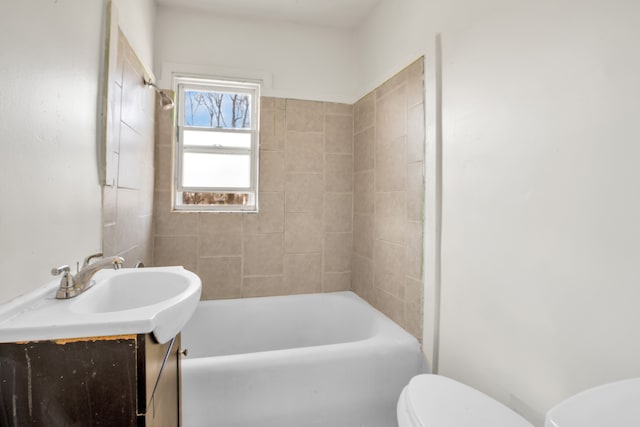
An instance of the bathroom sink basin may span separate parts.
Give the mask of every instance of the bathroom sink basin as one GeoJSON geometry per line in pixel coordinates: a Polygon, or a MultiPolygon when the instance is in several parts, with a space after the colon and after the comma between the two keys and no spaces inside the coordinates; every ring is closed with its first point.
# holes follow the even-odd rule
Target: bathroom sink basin
{"type": "Polygon", "coordinates": [[[99,286],[95,286],[88,291],[73,300],[72,310],[78,313],[102,313],[123,311],[135,309],[141,309],[168,301],[180,296],[188,289],[191,282],[188,276],[180,272],[166,271],[159,271],[155,269],[122,269],[114,272],[101,282],[99,286]]]}
{"type": "Polygon", "coordinates": [[[44,288],[21,297],[0,308],[0,342],[26,341],[151,333],[161,343],[166,342],[178,333],[191,317],[200,298],[201,282],[198,276],[180,267],[157,267],[159,268],[101,270],[94,276],[95,284],[79,296],[64,300],[54,299],[59,280],[55,280],[44,288]]]}

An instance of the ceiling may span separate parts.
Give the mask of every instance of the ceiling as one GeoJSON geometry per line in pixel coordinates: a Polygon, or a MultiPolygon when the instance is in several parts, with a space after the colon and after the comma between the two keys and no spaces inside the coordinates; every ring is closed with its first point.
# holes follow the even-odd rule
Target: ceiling
{"type": "Polygon", "coordinates": [[[344,29],[352,29],[358,26],[368,15],[380,0],[157,0],[158,4],[162,5],[216,12],[226,15],[230,15],[270,19],[275,19],[299,23],[336,27],[344,29]]]}

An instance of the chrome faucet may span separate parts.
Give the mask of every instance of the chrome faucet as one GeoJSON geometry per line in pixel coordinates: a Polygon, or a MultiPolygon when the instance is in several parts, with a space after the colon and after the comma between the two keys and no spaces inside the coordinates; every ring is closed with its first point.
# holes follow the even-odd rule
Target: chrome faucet
{"type": "Polygon", "coordinates": [[[102,257],[103,253],[96,253],[85,258],[82,269],[79,270],[76,275],[71,275],[69,266],[65,265],[51,270],[52,275],[57,276],[61,274],[63,275],[60,282],[60,286],[56,294],[56,299],[67,299],[72,298],[82,293],[91,287],[94,283],[92,277],[100,270],[111,267],[116,270],[122,267],[124,260],[122,257],[116,256],[108,257],[93,263],[89,262],[95,258],[102,257]]]}

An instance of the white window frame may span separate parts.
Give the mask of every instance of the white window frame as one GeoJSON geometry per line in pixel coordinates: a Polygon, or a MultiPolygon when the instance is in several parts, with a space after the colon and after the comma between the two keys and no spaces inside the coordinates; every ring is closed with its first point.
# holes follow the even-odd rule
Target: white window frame
{"type": "Polygon", "coordinates": [[[261,82],[253,80],[236,80],[209,77],[178,75],[173,76],[173,88],[177,96],[178,101],[176,107],[176,137],[174,145],[173,205],[175,210],[184,211],[243,212],[258,212],[259,142],[259,110],[261,82]],[[250,111],[250,128],[246,129],[193,127],[184,125],[185,91],[189,89],[231,93],[245,93],[250,95],[251,102],[250,111]],[[185,187],[182,182],[183,154],[187,152],[233,154],[250,154],[250,186],[241,188],[213,187],[185,187]],[[195,130],[202,132],[245,133],[251,135],[251,144],[249,149],[224,147],[184,147],[184,130],[195,130]],[[245,205],[222,204],[218,205],[191,205],[182,203],[182,192],[231,193],[249,193],[249,202],[245,205]]]}

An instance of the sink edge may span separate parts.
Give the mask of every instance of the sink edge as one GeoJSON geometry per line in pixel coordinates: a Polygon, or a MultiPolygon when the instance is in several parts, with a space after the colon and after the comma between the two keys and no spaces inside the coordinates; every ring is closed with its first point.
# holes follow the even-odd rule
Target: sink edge
{"type": "Polygon", "coordinates": [[[70,305],[74,300],[54,300],[53,297],[59,285],[59,280],[54,280],[25,294],[21,295],[6,303],[0,305],[0,343],[38,341],[64,339],[81,339],[94,337],[152,333],[159,342],[166,342],[179,332],[194,313],[201,294],[201,280],[196,274],[179,266],[169,267],[150,267],[158,270],[179,271],[188,277],[196,286],[190,285],[187,293],[150,307],[159,310],[154,314],[146,313],[144,318],[135,318],[135,316],[113,317],[116,312],[97,314],[87,314],[71,313],[70,305]],[[56,323],[44,323],[42,319],[30,320],[29,316],[39,311],[45,314],[54,313],[59,309],[69,315],[56,323]],[[187,299],[188,306],[181,309],[176,305],[187,299]],[[26,321],[20,321],[22,315],[27,317],[26,321]],[[170,302],[169,306],[157,307],[170,302]],[[176,326],[171,327],[166,325],[172,323],[176,326]]]}

